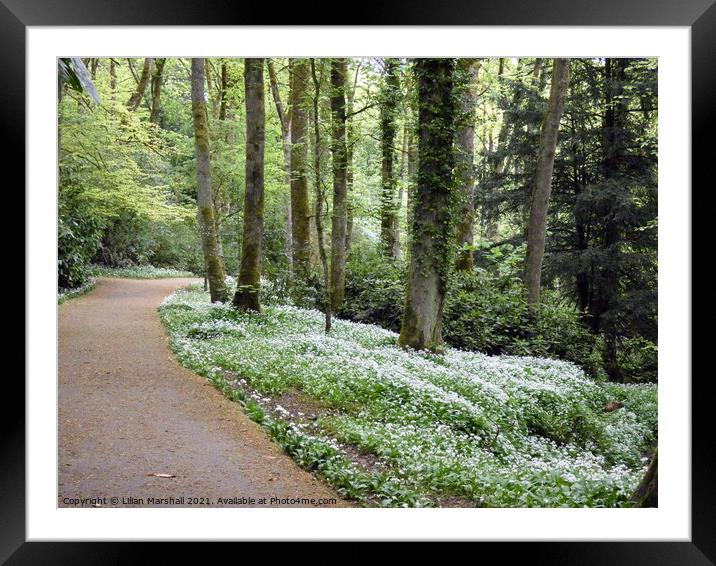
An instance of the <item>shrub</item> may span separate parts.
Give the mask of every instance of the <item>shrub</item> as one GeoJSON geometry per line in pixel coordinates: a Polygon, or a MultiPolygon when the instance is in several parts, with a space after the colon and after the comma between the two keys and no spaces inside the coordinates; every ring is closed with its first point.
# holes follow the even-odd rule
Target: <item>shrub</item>
{"type": "Polygon", "coordinates": [[[399,332],[404,304],[405,270],[402,265],[391,262],[376,254],[370,256],[353,256],[347,265],[345,298],[343,306],[337,314],[341,317],[358,322],[376,324],[393,331],[399,332]]]}
{"type": "Polygon", "coordinates": [[[89,266],[101,236],[102,222],[83,201],[80,190],[70,185],[61,190],[58,206],[58,285],[59,289],[73,289],[81,287],[89,281],[89,266]]]}

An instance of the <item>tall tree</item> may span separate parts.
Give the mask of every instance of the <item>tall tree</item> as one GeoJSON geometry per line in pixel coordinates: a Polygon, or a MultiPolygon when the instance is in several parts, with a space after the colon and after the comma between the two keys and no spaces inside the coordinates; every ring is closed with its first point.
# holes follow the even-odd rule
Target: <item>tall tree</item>
{"type": "Polygon", "coordinates": [[[453,97],[454,83],[455,59],[417,59],[414,66],[418,89],[418,151],[419,157],[417,186],[412,210],[410,260],[405,306],[399,340],[400,345],[420,349],[438,347],[442,344],[442,317],[448,274],[452,264],[454,241],[452,222],[454,203],[454,185],[453,172],[456,104],[453,97]]]}
{"type": "Polygon", "coordinates": [[[346,236],[346,255],[350,252],[352,240],[354,209],[352,193],[353,189],[354,172],[353,168],[354,156],[354,149],[356,140],[354,123],[352,119],[355,95],[362,63],[359,60],[356,64],[354,76],[351,87],[347,88],[346,97],[346,134],[347,138],[346,161],[347,170],[346,171],[347,215],[346,236]]]}
{"type": "Polygon", "coordinates": [[[470,248],[474,243],[475,178],[474,163],[474,149],[477,83],[480,66],[480,61],[473,59],[458,59],[457,69],[460,82],[460,106],[459,125],[457,131],[456,155],[459,195],[459,206],[457,216],[457,244],[459,249],[456,261],[456,270],[470,270],[473,266],[473,255],[470,248]]]}
{"type": "Polygon", "coordinates": [[[227,300],[228,294],[225,282],[225,275],[223,259],[219,253],[216,229],[211,174],[208,118],[206,106],[204,86],[204,70],[205,60],[201,58],[192,58],[191,63],[191,84],[192,110],[194,129],[196,166],[197,176],[197,192],[198,222],[206,268],[209,289],[212,302],[227,300]]]}
{"type": "Polygon", "coordinates": [[[226,60],[222,59],[221,65],[220,86],[220,103],[219,120],[226,120],[227,104],[228,76],[228,65],[226,60]]]}
{"type": "Polygon", "coordinates": [[[287,190],[284,207],[285,211],[285,237],[286,255],[289,274],[293,272],[293,257],[291,195],[291,122],[289,112],[287,112],[281,99],[278,80],[274,65],[272,59],[267,59],[267,67],[269,75],[271,90],[281,128],[283,157],[287,190]]]}
{"type": "Polygon", "coordinates": [[[346,133],[346,85],[347,63],[346,59],[333,59],[331,63],[331,87],[332,141],[333,187],[333,200],[331,246],[331,273],[330,284],[331,306],[333,311],[338,310],[343,302],[345,287],[346,252],[347,206],[347,156],[346,133]]]}
{"type": "Polygon", "coordinates": [[[260,58],[246,58],[244,68],[246,119],[246,148],[245,171],[246,185],[244,205],[244,215],[240,270],[237,283],[237,288],[233,301],[234,306],[245,311],[260,311],[260,291],[261,257],[263,233],[264,198],[264,158],[265,124],[264,89],[263,72],[264,60],[260,58]]]}
{"type": "Polygon", "coordinates": [[[399,63],[397,59],[387,58],[385,62],[385,76],[380,98],[381,151],[382,155],[380,212],[381,222],[381,239],[384,253],[387,257],[398,258],[400,251],[399,243],[397,205],[396,200],[397,178],[395,167],[395,153],[396,126],[400,100],[400,80],[398,75],[399,63]]]}
{"type": "Polygon", "coordinates": [[[628,96],[625,97],[626,71],[630,63],[630,59],[606,59],[604,69],[605,78],[604,83],[605,110],[603,132],[603,156],[601,171],[604,183],[605,222],[603,236],[603,246],[606,251],[603,262],[599,269],[599,282],[596,286],[590,306],[589,315],[604,336],[603,363],[610,381],[622,382],[624,377],[617,358],[617,345],[618,335],[615,316],[607,316],[608,312],[615,309],[618,297],[620,263],[622,259],[619,249],[622,228],[620,218],[622,205],[621,200],[623,196],[617,188],[621,184],[629,186],[628,174],[625,170],[627,131],[628,96]]]}
{"type": "Polygon", "coordinates": [[[529,306],[534,307],[539,306],[540,298],[542,264],[544,255],[547,224],[547,215],[560,122],[564,108],[569,82],[570,63],[568,59],[554,59],[549,102],[542,124],[535,177],[529,216],[527,246],[524,274],[529,306]]]}
{"type": "Polygon", "coordinates": [[[150,80],[154,66],[154,58],[145,58],[144,61],[141,75],[138,80],[136,88],[127,103],[127,108],[132,112],[136,111],[141,103],[145,93],[147,85],[150,80]]]}
{"type": "Polygon", "coordinates": [[[167,58],[157,58],[155,62],[155,67],[151,81],[151,92],[152,102],[150,116],[150,122],[159,124],[159,116],[161,105],[161,89],[163,81],[163,73],[167,58]]]}
{"type": "Polygon", "coordinates": [[[116,76],[116,62],[114,58],[110,58],[109,72],[110,78],[110,83],[111,97],[114,101],[117,85],[116,76]]]}
{"type": "Polygon", "coordinates": [[[293,264],[296,275],[304,280],[308,274],[310,266],[310,218],[307,169],[308,163],[308,85],[310,70],[310,63],[308,59],[290,59],[290,92],[289,97],[291,117],[290,129],[291,137],[291,153],[290,157],[291,175],[291,198],[293,254],[293,264]]]}
{"type": "MultiPolygon", "coordinates": [[[[324,239],[323,218],[323,203],[325,198],[321,181],[321,157],[322,147],[320,125],[320,108],[322,75],[317,72],[315,59],[310,59],[310,66],[311,74],[314,86],[313,103],[313,119],[314,131],[313,160],[315,191],[315,216],[318,250],[323,274],[325,294],[324,306],[325,318],[325,329],[326,333],[330,332],[332,315],[331,308],[330,283],[330,275],[324,239]]],[[[321,71],[324,69],[321,60],[321,71]]]]}

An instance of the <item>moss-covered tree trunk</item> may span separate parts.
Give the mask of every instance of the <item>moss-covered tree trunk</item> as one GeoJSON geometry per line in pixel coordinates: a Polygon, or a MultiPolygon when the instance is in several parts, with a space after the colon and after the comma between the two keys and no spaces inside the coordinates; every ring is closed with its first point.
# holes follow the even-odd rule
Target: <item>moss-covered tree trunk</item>
{"type": "Polygon", "coordinates": [[[226,60],[222,60],[221,64],[220,79],[220,93],[219,97],[220,101],[219,118],[221,120],[226,120],[227,108],[227,95],[226,97],[228,86],[228,66],[226,60]]]}
{"type": "Polygon", "coordinates": [[[480,62],[475,59],[458,59],[457,68],[460,78],[460,108],[458,120],[456,152],[459,204],[457,216],[457,236],[458,254],[456,260],[456,270],[470,270],[473,266],[473,254],[470,248],[474,243],[474,195],[475,189],[474,150],[475,125],[477,94],[477,84],[480,62]]]}
{"type": "Polygon", "coordinates": [[[398,229],[398,221],[396,197],[397,185],[397,177],[395,169],[395,143],[397,127],[397,118],[401,93],[398,73],[399,63],[397,59],[385,59],[386,70],[380,100],[381,151],[382,155],[380,213],[381,221],[381,240],[384,256],[398,259],[400,253],[398,229]]]}
{"type": "Polygon", "coordinates": [[[191,84],[192,110],[195,139],[195,150],[197,177],[197,191],[198,223],[208,279],[211,302],[228,300],[227,293],[223,260],[219,253],[215,222],[212,184],[211,179],[209,141],[208,118],[204,93],[204,68],[205,60],[201,58],[194,58],[191,62],[191,84]]]}
{"type": "Polygon", "coordinates": [[[549,102],[542,124],[534,184],[529,214],[527,245],[527,253],[525,261],[524,279],[529,305],[533,308],[540,304],[541,272],[546,240],[547,216],[559,127],[563,111],[569,83],[570,64],[568,59],[555,59],[553,65],[549,102]]]}
{"type": "Polygon", "coordinates": [[[233,301],[234,306],[243,311],[260,311],[260,284],[264,205],[264,161],[265,127],[264,88],[263,74],[264,58],[246,58],[244,66],[246,120],[246,148],[245,171],[246,184],[244,204],[244,215],[240,270],[237,283],[237,288],[233,301]]]}
{"type": "Polygon", "coordinates": [[[152,102],[150,116],[150,122],[157,124],[159,123],[159,115],[161,107],[161,91],[163,80],[163,73],[167,58],[157,58],[155,62],[155,66],[151,81],[151,94],[152,102]]]}
{"type": "Polygon", "coordinates": [[[419,158],[417,186],[412,207],[412,223],[409,271],[404,312],[399,340],[400,345],[419,349],[439,347],[442,343],[442,314],[448,274],[453,261],[454,239],[453,218],[455,201],[453,172],[454,160],[455,117],[454,82],[455,60],[443,59],[417,59],[414,67],[418,85],[418,150],[419,158]]]}
{"type": "Polygon", "coordinates": [[[310,267],[310,213],[308,193],[308,179],[307,175],[308,155],[308,88],[310,69],[309,59],[290,59],[290,92],[289,96],[291,117],[291,152],[290,156],[291,172],[291,196],[293,255],[293,265],[296,276],[303,279],[307,277],[310,267]]]}
{"type": "Polygon", "coordinates": [[[127,103],[127,108],[132,112],[136,111],[142,101],[148,83],[151,77],[154,65],[154,58],[145,58],[144,61],[141,75],[138,81],[137,86],[127,103]]]}
{"type": "Polygon", "coordinates": [[[346,135],[346,85],[347,63],[346,59],[334,59],[331,63],[331,88],[332,143],[333,189],[333,200],[331,246],[331,276],[330,284],[331,306],[333,311],[338,310],[343,302],[345,287],[346,252],[347,208],[347,158],[346,135]]]}
{"type": "Polygon", "coordinates": [[[293,273],[293,248],[292,225],[291,194],[291,127],[289,114],[285,109],[280,93],[277,76],[272,59],[267,59],[267,67],[272,95],[281,127],[283,157],[286,183],[287,189],[284,207],[285,225],[285,252],[287,260],[289,274],[293,273]]]}
{"type": "Polygon", "coordinates": [[[313,162],[315,190],[315,222],[318,251],[322,269],[325,293],[324,298],[325,330],[326,334],[330,331],[332,318],[330,290],[330,274],[324,238],[323,217],[323,203],[325,197],[321,181],[321,155],[323,148],[321,139],[320,116],[321,87],[323,79],[323,63],[320,59],[321,73],[317,71],[316,59],[310,59],[310,70],[314,86],[313,99],[313,125],[314,129],[313,162]]]}

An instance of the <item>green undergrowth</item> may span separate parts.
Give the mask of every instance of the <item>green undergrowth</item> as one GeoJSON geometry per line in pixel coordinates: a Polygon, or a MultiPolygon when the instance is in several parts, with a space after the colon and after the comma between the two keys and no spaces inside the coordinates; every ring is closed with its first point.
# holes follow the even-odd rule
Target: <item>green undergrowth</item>
{"type": "Polygon", "coordinates": [[[657,391],[654,385],[623,385],[594,382],[572,363],[532,357],[491,356],[449,348],[440,354],[417,352],[396,347],[397,334],[372,325],[336,320],[329,336],[324,334],[322,313],[290,306],[267,306],[261,314],[239,314],[230,305],[210,304],[206,293],[196,286],[173,293],[159,307],[179,362],[211,380],[225,394],[239,403],[301,466],[325,478],[342,495],[371,506],[606,507],[625,506],[646,468],[646,453],[656,440],[657,391]],[[604,410],[613,401],[624,405],[615,411],[604,410]]]}

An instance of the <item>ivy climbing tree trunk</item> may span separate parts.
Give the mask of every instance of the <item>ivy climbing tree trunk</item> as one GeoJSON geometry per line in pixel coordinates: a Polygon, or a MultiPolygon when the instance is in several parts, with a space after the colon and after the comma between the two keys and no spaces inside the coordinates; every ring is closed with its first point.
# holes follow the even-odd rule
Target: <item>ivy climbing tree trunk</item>
{"type": "Polygon", "coordinates": [[[240,270],[237,283],[237,288],[233,301],[234,306],[243,311],[260,311],[260,291],[261,257],[263,233],[264,198],[264,161],[265,127],[264,89],[263,72],[264,60],[260,58],[246,58],[244,66],[245,98],[246,112],[246,150],[245,171],[246,185],[244,205],[244,215],[240,270]]]}
{"type": "Polygon", "coordinates": [[[330,299],[332,311],[337,311],[343,302],[345,287],[347,211],[347,158],[346,135],[346,85],[347,63],[346,59],[333,59],[331,63],[331,77],[332,151],[333,179],[333,200],[331,246],[331,256],[330,299]]]}
{"type": "Polygon", "coordinates": [[[400,254],[398,228],[398,219],[396,201],[397,178],[395,170],[395,149],[396,125],[401,92],[398,72],[399,64],[398,60],[389,58],[385,60],[386,69],[384,82],[382,88],[380,104],[381,150],[382,154],[381,181],[380,215],[381,219],[381,239],[384,255],[391,258],[397,259],[400,254]]]}
{"type": "Polygon", "coordinates": [[[291,169],[291,197],[293,256],[293,265],[296,276],[304,280],[308,277],[310,265],[310,211],[309,207],[307,170],[308,160],[308,87],[310,63],[308,59],[291,59],[290,64],[290,92],[289,97],[291,117],[290,129],[291,143],[290,165],[291,169]]]}
{"type": "Polygon", "coordinates": [[[159,115],[161,107],[161,89],[163,81],[163,72],[167,59],[165,58],[158,58],[155,62],[155,67],[151,82],[151,89],[152,103],[150,115],[150,122],[157,124],[159,123],[159,115]]]}
{"type": "Polygon", "coordinates": [[[142,101],[148,83],[151,77],[154,65],[154,58],[145,58],[144,61],[141,75],[138,81],[137,86],[127,103],[127,108],[132,112],[136,111],[142,101]]]}
{"type": "Polygon", "coordinates": [[[457,218],[457,236],[458,254],[456,260],[456,269],[465,271],[473,268],[473,254],[470,248],[474,243],[475,178],[474,163],[474,147],[478,73],[480,68],[480,62],[475,59],[459,59],[457,65],[457,71],[460,77],[460,109],[458,121],[456,151],[459,203],[457,218]]]}
{"type": "Polygon", "coordinates": [[[191,84],[192,110],[194,129],[197,178],[197,191],[198,223],[207,273],[211,302],[226,301],[228,297],[225,281],[225,274],[223,260],[219,254],[214,214],[213,193],[211,181],[208,118],[204,93],[204,66],[205,60],[201,58],[192,58],[191,63],[191,84]]]}
{"type": "Polygon", "coordinates": [[[444,59],[417,59],[414,66],[418,87],[418,148],[419,158],[417,186],[413,205],[409,271],[404,312],[399,339],[399,345],[420,349],[439,347],[442,343],[442,315],[448,275],[452,262],[454,243],[451,210],[454,206],[454,182],[453,178],[455,125],[456,108],[453,95],[455,60],[444,59]]]}
{"type": "Polygon", "coordinates": [[[569,83],[570,63],[568,59],[555,59],[553,65],[549,102],[542,124],[534,186],[529,215],[527,245],[527,252],[525,263],[524,279],[527,292],[528,302],[531,308],[537,307],[540,301],[541,273],[545,247],[547,224],[547,216],[559,127],[563,111],[569,83]]]}
{"type": "Polygon", "coordinates": [[[284,207],[285,211],[285,251],[287,260],[289,276],[293,270],[293,252],[291,194],[291,126],[289,113],[285,109],[281,99],[277,76],[272,59],[267,59],[267,68],[269,75],[271,91],[281,126],[283,158],[287,190],[284,207]]]}

